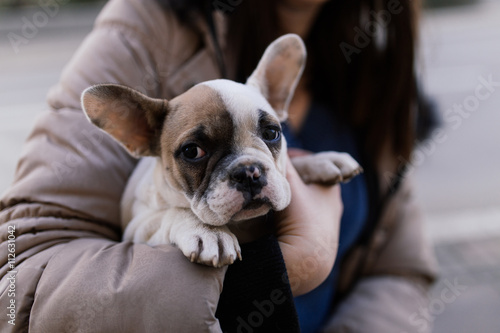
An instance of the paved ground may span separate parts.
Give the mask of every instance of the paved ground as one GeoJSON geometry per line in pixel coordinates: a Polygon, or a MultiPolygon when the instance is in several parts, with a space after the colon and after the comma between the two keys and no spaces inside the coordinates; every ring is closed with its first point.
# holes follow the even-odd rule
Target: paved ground
{"type": "MultiPolygon", "coordinates": [[[[442,272],[441,278],[434,288],[432,302],[413,318],[416,328],[433,322],[436,332],[473,333],[500,333],[500,223],[500,130],[500,29],[500,2],[490,1],[477,6],[424,12],[421,33],[421,74],[424,87],[435,100],[443,116],[443,132],[437,133],[418,150],[413,163],[418,195],[428,218],[428,234],[435,247],[442,272]]],[[[6,189],[14,174],[16,157],[36,117],[45,107],[44,98],[48,88],[56,82],[63,67],[88,32],[100,6],[86,7],[72,7],[64,4],[46,22],[40,21],[37,28],[24,36],[22,28],[26,21],[33,22],[42,9],[36,7],[24,12],[0,12],[0,192],[6,189]],[[16,49],[9,41],[9,33],[28,37],[16,49]]]]}
{"type": "Polygon", "coordinates": [[[500,333],[500,319],[498,318],[500,306],[500,239],[496,237],[489,237],[474,241],[466,240],[454,242],[437,244],[435,248],[438,259],[441,264],[441,279],[435,286],[433,290],[433,296],[426,312],[421,312],[419,320],[435,321],[435,332],[440,333],[471,333],[475,332],[486,333],[500,333]]]}
{"type": "Polygon", "coordinates": [[[418,194],[428,216],[428,230],[441,266],[441,279],[434,287],[432,300],[427,309],[419,314],[420,324],[433,321],[436,332],[469,333],[473,332],[490,333],[500,332],[500,254],[500,142],[500,112],[500,11],[500,3],[493,1],[476,6],[428,12],[423,16],[422,28],[421,69],[424,85],[429,94],[434,97],[443,117],[443,131],[421,146],[415,161],[418,194]],[[484,84],[487,80],[494,84],[484,84]]]}

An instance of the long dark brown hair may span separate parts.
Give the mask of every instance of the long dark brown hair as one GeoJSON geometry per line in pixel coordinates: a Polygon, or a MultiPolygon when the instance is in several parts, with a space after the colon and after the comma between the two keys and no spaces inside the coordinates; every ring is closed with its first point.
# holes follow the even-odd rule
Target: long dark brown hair
{"type": "MultiPolygon", "coordinates": [[[[311,79],[308,84],[314,100],[327,104],[333,112],[358,133],[363,154],[371,164],[375,165],[384,145],[390,144],[394,155],[409,160],[415,140],[416,132],[416,119],[417,93],[414,69],[414,56],[416,36],[417,0],[368,0],[348,1],[332,0],[324,4],[305,42],[308,50],[308,62],[306,73],[311,79]],[[385,15],[385,33],[381,42],[366,29],[368,21],[376,22],[375,15],[384,11],[389,14],[389,21],[385,15]],[[359,31],[369,37],[360,46],[359,31]]],[[[277,0],[240,0],[235,6],[230,5],[236,2],[220,1],[228,17],[228,45],[238,61],[237,68],[237,79],[243,81],[251,74],[268,44],[284,32],[280,27],[276,10],[277,0]]],[[[171,6],[181,14],[194,6],[198,10],[205,11],[217,2],[211,1],[163,0],[169,2],[171,6]]]]}

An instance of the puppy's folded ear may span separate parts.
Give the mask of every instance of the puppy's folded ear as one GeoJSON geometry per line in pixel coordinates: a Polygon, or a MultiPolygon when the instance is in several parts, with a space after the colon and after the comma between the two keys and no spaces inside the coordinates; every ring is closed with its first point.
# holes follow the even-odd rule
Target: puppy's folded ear
{"type": "Polygon", "coordinates": [[[140,92],[124,86],[113,84],[99,84],[86,89],[82,94],[81,99],[83,109],[90,121],[95,125],[109,134],[126,148],[129,153],[135,157],[146,156],[155,156],[159,155],[160,137],[167,110],[167,100],[149,98],[140,92]]]}
{"type": "Polygon", "coordinates": [[[283,121],[287,118],[287,113],[288,107],[296,87],[301,76],[306,62],[306,49],[302,40],[298,35],[292,34],[287,34],[277,39],[268,46],[257,67],[247,81],[246,84],[257,88],[267,99],[276,112],[280,120],[283,121]]]}

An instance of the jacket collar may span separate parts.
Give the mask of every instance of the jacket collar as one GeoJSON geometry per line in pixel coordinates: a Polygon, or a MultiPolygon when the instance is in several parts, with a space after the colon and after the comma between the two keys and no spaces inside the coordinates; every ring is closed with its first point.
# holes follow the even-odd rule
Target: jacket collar
{"type": "MultiPolygon", "coordinates": [[[[227,16],[221,11],[217,10],[213,12],[213,19],[215,31],[215,36],[212,35],[211,30],[206,18],[199,12],[193,13],[193,21],[196,29],[201,33],[204,44],[207,49],[208,53],[217,63],[218,49],[219,48],[221,54],[220,55],[225,66],[228,71],[227,78],[233,78],[234,66],[228,63],[229,58],[228,54],[227,33],[227,25],[228,27],[227,16]]],[[[221,69],[218,67],[219,77],[223,77],[221,69]]]]}
{"type": "MultiPolygon", "coordinates": [[[[172,96],[177,96],[184,92],[196,84],[204,81],[222,78],[222,73],[217,61],[217,49],[215,45],[215,41],[210,31],[210,28],[205,18],[200,12],[194,12],[190,18],[193,25],[193,29],[199,34],[203,46],[180,66],[175,72],[170,75],[168,81],[169,91],[172,96]]],[[[214,23],[222,58],[224,62],[226,69],[227,78],[235,78],[235,67],[234,57],[228,56],[227,39],[227,18],[221,11],[214,11],[214,23]]]]}

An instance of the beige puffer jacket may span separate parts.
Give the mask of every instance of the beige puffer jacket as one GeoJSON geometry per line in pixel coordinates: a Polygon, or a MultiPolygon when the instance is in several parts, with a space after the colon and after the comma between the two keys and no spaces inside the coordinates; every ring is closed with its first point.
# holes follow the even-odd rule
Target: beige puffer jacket
{"type": "MultiPolygon", "coordinates": [[[[153,97],[171,99],[196,83],[219,77],[211,39],[202,23],[198,32],[181,24],[174,16],[152,0],[111,0],[97,19],[94,30],[85,40],[64,71],[58,85],[51,90],[48,99],[50,110],[39,118],[25,145],[13,183],[0,202],[0,268],[0,307],[4,313],[0,317],[0,332],[221,332],[215,313],[227,269],[214,269],[189,263],[178,250],[170,246],[154,247],[120,242],[119,203],[126,182],[136,163],[120,146],[89,123],[81,112],[80,95],[84,89],[95,83],[118,83],[128,85],[153,97]],[[15,326],[9,323],[10,290],[15,286],[15,326]],[[7,255],[15,242],[15,260],[7,255]],[[12,278],[12,266],[16,272],[14,285],[12,278]]],[[[421,218],[411,196],[411,187],[406,182],[388,204],[367,248],[357,249],[346,259],[340,288],[347,288],[356,277],[364,276],[333,315],[328,330],[334,332],[392,332],[389,327],[398,327],[399,331],[415,332],[420,328],[412,323],[410,316],[425,304],[425,288],[432,279],[434,272],[433,258],[423,238],[421,218]],[[359,258],[363,258],[363,266],[359,269],[359,258]]],[[[223,50],[224,20],[218,15],[217,23],[223,50]]],[[[394,165],[381,170],[392,171],[394,165]]],[[[230,77],[232,67],[229,60],[230,77]]]]}

